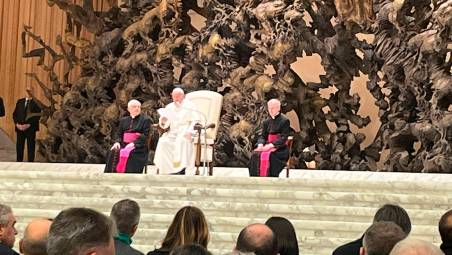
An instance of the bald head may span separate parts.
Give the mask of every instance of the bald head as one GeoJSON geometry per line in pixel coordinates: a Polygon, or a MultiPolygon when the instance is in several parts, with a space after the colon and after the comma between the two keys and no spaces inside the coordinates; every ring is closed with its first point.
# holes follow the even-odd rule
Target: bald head
{"type": "Polygon", "coordinates": [[[257,255],[277,255],[277,243],[276,238],[273,232],[267,225],[263,224],[251,224],[243,229],[240,233],[237,242],[235,249],[240,252],[253,252],[257,255]]]}
{"type": "Polygon", "coordinates": [[[390,254],[391,255],[443,255],[444,253],[437,247],[430,243],[423,240],[421,240],[410,238],[406,238],[395,245],[390,254]]]}
{"type": "Polygon", "coordinates": [[[24,235],[20,242],[20,249],[22,254],[27,255],[47,255],[46,249],[46,245],[49,231],[52,221],[45,219],[35,219],[28,224],[25,230],[24,235]]]}

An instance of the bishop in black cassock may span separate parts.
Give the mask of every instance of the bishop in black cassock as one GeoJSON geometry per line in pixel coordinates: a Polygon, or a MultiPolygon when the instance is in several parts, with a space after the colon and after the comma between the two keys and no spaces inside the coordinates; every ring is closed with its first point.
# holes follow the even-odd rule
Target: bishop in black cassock
{"type": "Polygon", "coordinates": [[[268,102],[268,109],[270,117],[264,121],[261,135],[258,141],[258,145],[252,155],[248,166],[249,170],[250,176],[263,176],[278,177],[280,173],[286,164],[289,156],[289,149],[287,145],[287,140],[291,130],[289,119],[280,113],[280,103],[278,99],[273,99],[268,102]],[[268,159],[265,160],[265,153],[269,153],[268,159]]]}
{"type": "Polygon", "coordinates": [[[111,152],[107,159],[105,172],[142,173],[147,160],[148,149],[146,144],[150,129],[150,119],[141,113],[141,103],[136,100],[131,100],[128,104],[128,110],[131,116],[127,116],[120,119],[119,124],[119,131],[116,139],[116,143],[112,146],[111,152]]]}

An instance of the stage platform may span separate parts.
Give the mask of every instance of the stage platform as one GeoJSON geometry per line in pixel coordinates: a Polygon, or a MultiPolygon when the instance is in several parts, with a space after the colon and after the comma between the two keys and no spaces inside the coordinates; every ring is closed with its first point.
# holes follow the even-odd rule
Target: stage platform
{"type": "Polygon", "coordinates": [[[291,170],[288,180],[283,172],[280,178],[249,178],[247,169],[237,168],[214,168],[214,176],[191,176],[155,175],[155,168],[150,165],[148,174],[131,175],[123,174],[102,174],[104,165],[84,164],[22,163],[0,162],[0,202],[11,205],[18,219],[19,240],[26,223],[33,217],[55,217],[59,211],[65,208],[77,206],[91,207],[108,214],[111,207],[118,199],[129,198],[136,200],[142,208],[142,218],[133,245],[145,253],[154,248],[164,236],[167,228],[177,210],[186,205],[194,205],[203,210],[209,223],[211,238],[208,248],[215,254],[226,254],[230,252],[241,229],[249,223],[263,222],[271,216],[284,216],[292,221],[296,228],[302,254],[330,254],[335,247],[360,237],[370,224],[377,208],[386,203],[399,204],[407,209],[413,224],[412,236],[430,241],[436,244],[440,244],[440,237],[437,231],[437,224],[441,215],[451,207],[452,198],[451,191],[452,175],[442,174],[395,173],[310,170],[291,170]]]}

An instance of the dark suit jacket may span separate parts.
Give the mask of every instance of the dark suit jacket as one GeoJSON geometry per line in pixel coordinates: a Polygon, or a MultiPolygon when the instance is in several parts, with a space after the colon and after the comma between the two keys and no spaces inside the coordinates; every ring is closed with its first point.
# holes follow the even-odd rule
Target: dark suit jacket
{"type": "Polygon", "coordinates": [[[18,255],[20,254],[16,252],[12,249],[0,243],[0,255],[18,255]]]}
{"type": "Polygon", "coordinates": [[[363,235],[361,238],[343,245],[335,249],[332,254],[335,255],[359,255],[360,253],[360,248],[362,247],[363,235]]]}
{"type": "Polygon", "coordinates": [[[5,115],[5,110],[3,100],[0,96],[0,117],[6,116],[5,115]]]}
{"type": "MultiPolygon", "coordinates": [[[[41,113],[41,110],[38,105],[34,102],[34,100],[29,101],[27,109],[27,113],[25,110],[25,98],[21,98],[16,102],[16,106],[14,111],[13,114],[13,119],[15,124],[30,124],[31,126],[27,130],[35,132],[39,130],[39,126],[40,114],[39,116],[37,115],[41,113]]],[[[16,132],[19,131],[16,127],[16,132]]]]}
{"type": "Polygon", "coordinates": [[[444,253],[446,255],[452,255],[452,243],[442,243],[440,247],[440,248],[444,253]]]}
{"type": "Polygon", "coordinates": [[[119,240],[114,239],[115,245],[115,247],[116,255],[144,255],[141,252],[124,243],[119,240]]]}

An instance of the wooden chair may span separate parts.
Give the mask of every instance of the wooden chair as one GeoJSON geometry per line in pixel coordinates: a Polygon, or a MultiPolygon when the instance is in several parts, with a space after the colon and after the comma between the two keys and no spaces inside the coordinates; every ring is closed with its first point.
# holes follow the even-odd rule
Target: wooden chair
{"type": "Polygon", "coordinates": [[[293,141],[294,137],[292,136],[288,136],[287,143],[287,145],[289,149],[289,155],[288,159],[286,163],[285,170],[286,168],[286,177],[289,178],[289,172],[293,165],[293,160],[294,160],[292,156],[292,151],[293,141]]]}

